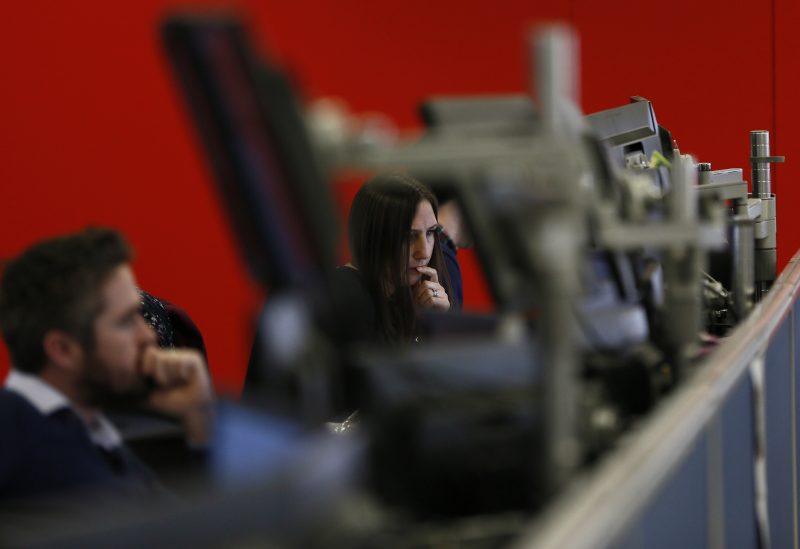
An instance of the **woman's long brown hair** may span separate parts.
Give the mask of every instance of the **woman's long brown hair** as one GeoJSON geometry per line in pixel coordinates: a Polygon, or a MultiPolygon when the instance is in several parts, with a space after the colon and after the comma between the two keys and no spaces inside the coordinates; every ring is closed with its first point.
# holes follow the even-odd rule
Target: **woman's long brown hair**
{"type": "MultiPolygon", "coordinates": [[[[349,241],[353,264],[358,268],[376,307],[377,316],[383,338],[388,342],[398,342],[410,340],[414,336],[416,328],[416,315],[411,290],[405,278],[410,267],[408,249],[411,225],[418,206],[424,200],[431,204],[434,214],[438,216],[438,203],[432,192],[413,177],[403,174],[380,174],[367,181],[358,191],[351,205],[348,225],[349,241]]],[[[437,236],[434,240],[433,252],[429,264],[438,272],[439,280],[450,296],[450,281],[437,236]]]]}

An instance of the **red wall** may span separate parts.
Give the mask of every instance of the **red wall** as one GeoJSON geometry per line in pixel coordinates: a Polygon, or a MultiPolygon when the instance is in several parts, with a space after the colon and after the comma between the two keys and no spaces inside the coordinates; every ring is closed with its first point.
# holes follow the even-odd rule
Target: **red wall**
{"type": "MultiPolygon", "coordinates": [[[[357,112],[373,110],[387,113],[402,129],[417,127],[416,104],[428,95],[527,91],[529,76],[525,37],[529,25],[546,20],[572,21],[578,28],[582,45],[582,97],[585,112],[622,105],[631,94],[653,99],[659,121],[672,130],[682,149],[721,167],[747,167],[749,129],[772,129],[775,154],[787,154],[789,164],[777,168],[773,186],[779,194],[779,260],[782,267],[800,243],[791,207],[797,192],[789,182],[800,167],[800,156],[793,163],[795,107],[791,95],[797,78],[796,39],[790,24],[798,8],[789,0],[740,7],[716,0],[700,4],[681,0],[653,7],[639,2],[572,0],[546,3],[517,0],[491,3],[448,0],[403,3],[243,1],[178,3],[162,1],[54,3],[35,0],[2,6],[0,113],[0,227],[0,257],[12,255],[39,238],[93,224],[113,225],[126,233],[138,251],[136,269],[141,286],[184,307],[201,327],[209,350],[211,371],[220,390],[235,393],[240,389],[261,294],[246,278],[225,220],[213,196],[207,169],[160,50],[156,28],[161,17],[174,6],[222,5],[247,12],[260,46],[293,72],[308,97],[338,96],[357,112]]],[[[466,257],[466,305],[484,309],[489,302],[470,256],[466,257]]],[[[344,204],[353,191],[353,185],[335,189],[344,204]]],[[[9,366],[5,352],[0,353],[0,374],[9,366]]]]}

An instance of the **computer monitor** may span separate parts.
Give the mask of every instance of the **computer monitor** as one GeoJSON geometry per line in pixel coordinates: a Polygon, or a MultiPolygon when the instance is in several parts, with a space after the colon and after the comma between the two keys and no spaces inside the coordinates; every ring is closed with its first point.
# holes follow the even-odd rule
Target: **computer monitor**
{"type": "MultiPolygon", "coordinates": [[[[656,151],[671,161],[673,156],[673,144],[670,132],[656,121],[655,113],[651,101],[635,95],[629,104],[587,115],[586,119],[596,138],[604,144],[607,150],[609,160],[619,168],[633,167],[643,169],[642,162],[650,161],[656,151]]],[[[669,188],[669,174],[666,168],[652,170],[653,179],[663,191],[669,188]]]]}
{"type": "Polygon", "coordinates": [[[218,193],[225,206],[243,255],[253,277],[272,290],[306,287],[325,277],[326,272],[335,267],[338,249],[338,221],[333,200],[326,186],[291,87],[282,73],[259,59],[251,46],[243,26],[237,19],[222,17],[184,17],[170,17],[163,26],[163,41],[174,72],[186,99],[212,168],[218,193]]]}
{"type": "Polygon", "coordinates": [[[362,427],[370,442],[368,451],[370,487],[385,503],[407,509],[419,518],[450,517],[532,508],[544,494],[544,423],[547,419],[542,396],[544,385],[540,351],[536,343],[523,337],[516,341],[503,341],[493,338],[471,336],[458,344],[432,343],[388,349],[359,348],[354,357],[362,387],[362,427]]]}
{"type": "MultiPolygon", "coordinates": [[[[537,308],[539,297],[530,283],[531,267],[514,261],[527,255],[531,233],[524,227],[550,210],[544,196],[538,203],[535,193],[510,196],[499,212],[494,212],[492,196],[504,192],[488,184],[478,185],[440,178],[424,180],[437,192],[441,189],[455,196],[463,211],[463,217],[475,241],[478,258],[493,296],[500,309],[537,308]],[[522,280],[510,285],[505,283],[521,273],[522,280]]],[[[634,266],[625,254],[586,247],[585,294],[577,304],[581,345],[593,348],[619,348],[644,341],[649,337],[649,326],[634,279],[634,266]]],[[[523,95],[459,98],[431,98],[421,104],[420,114],[428,130],[422,140],[448,137],[469,139],[477,134],[502,139],[509,136],[534,135],[540,131],[536,109],[530,98],[523,95]]],[[[587,117],[597,140],[586,139],[585,144],[597,157],[596,169],[601,170],[598,184],[608,184],[610,176],[605,169],[605,147],[619,146],[620,156],[625,146],[652,154],[654,150],[662,151],[661,134],[650,103],[643,100],[625,107],[587,117]]],[[[530,158],[546,160],[536,165],[543,171],[532,175],[547,178],[547,159],[532,147],[530,158]]],[[[547,238],[547,231],[542,231],[538,237],[547,238]]]]}

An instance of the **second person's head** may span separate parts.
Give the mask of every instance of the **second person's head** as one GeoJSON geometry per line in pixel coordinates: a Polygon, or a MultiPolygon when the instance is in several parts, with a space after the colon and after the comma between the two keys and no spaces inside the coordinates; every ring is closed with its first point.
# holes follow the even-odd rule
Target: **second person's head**
{"type": "Polygon", "coordinates": [[[348,228],[352,262],[360,271],[370,291],[377,300],[392,298],[399,311],[385,311],[389,317],[398,316],[395,326],[403,336],[413,322],[405,317],[413,314],[413,306],[408,288],[418,283],[422,276],[416,268],[427,266],[435,269],[447,279],[438,237],[440,229],[437,219],[438,202],[432,192],[413,177],[403,174],[380,174],[367,181],[358,191],[351,205],[348,228]]]}

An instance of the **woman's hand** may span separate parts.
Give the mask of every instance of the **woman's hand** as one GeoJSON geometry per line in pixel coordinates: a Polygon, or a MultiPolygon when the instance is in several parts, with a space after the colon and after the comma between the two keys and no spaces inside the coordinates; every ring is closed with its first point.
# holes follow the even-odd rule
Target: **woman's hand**
{"type": "Polygon", "coordinates": [[[447,311],[450,307],[448,296],[443,286],[439,283],[437,271],[430,267],[425,266],[415,268],[422,276],[419,282],[412,287],[412,292],[413,300],[417,307],[425,309],[432,309],[442,311],[447,311]]]}

